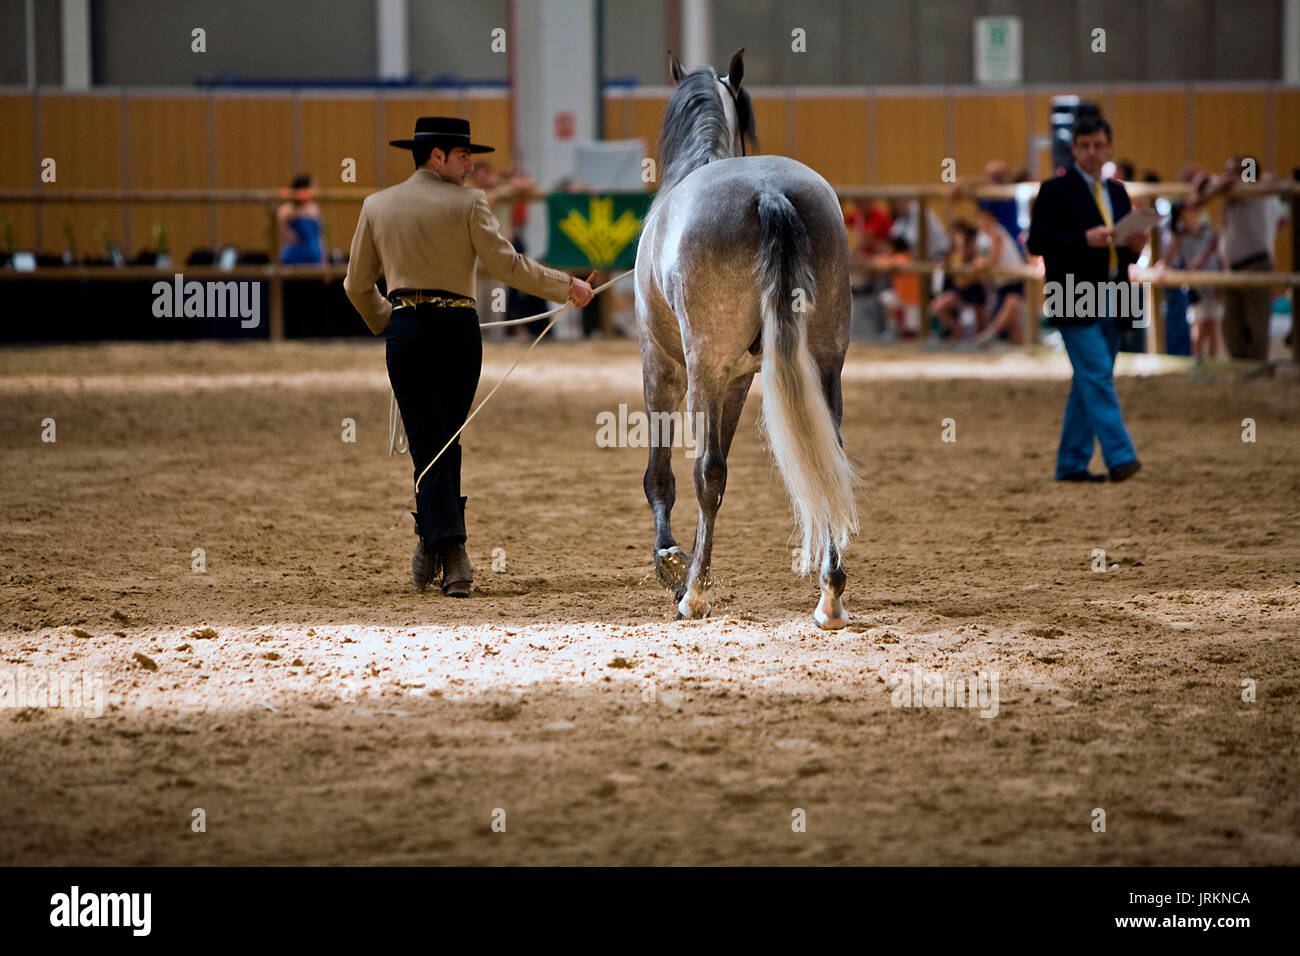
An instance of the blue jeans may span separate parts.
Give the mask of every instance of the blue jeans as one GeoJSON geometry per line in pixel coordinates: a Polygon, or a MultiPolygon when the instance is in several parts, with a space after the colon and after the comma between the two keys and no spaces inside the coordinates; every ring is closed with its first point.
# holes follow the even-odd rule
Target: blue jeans
{"type": "Polygon", "coordinates": [[[1056,478],[1086,470],[1093,454],[1095,439],[1100,441],[1103,457],[1108,469],[1136,460],[1136,454],[1123,420],[1113,381],[1113,370],[1120,339],[1114,320],[1104,316],[1091,325],[1063,325],[1059,327],[1074,373],[1066,408],[1058,452],[1056,478]]]}

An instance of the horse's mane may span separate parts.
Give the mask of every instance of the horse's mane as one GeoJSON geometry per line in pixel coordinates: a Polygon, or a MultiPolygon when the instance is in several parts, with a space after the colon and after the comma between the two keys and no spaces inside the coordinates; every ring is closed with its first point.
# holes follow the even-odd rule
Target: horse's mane
{"type": "MultiPolygon", "coordinates": [[[[711,67],[703,66],[686,74],[673,92],[667,107],[659,141],[660,162],[663,172],[660,184],[660,193],[674,185],[693,170],[715,159],[728,158],[731,154],[731,132],[716,83],[718,76],[711,67]]],[[[755,119],[748,92],[742,88],[736,99],[737,121],[743,136],[756,143],[755,119]]]]}

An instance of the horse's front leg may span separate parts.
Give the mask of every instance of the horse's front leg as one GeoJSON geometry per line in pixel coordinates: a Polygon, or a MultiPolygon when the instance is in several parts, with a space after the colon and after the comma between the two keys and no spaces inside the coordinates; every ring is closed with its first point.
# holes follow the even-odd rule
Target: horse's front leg
{"type": "Polygon", "coordinates": [[[646,363],[644,385],[646,404],[653,432],[658,421],[668,421],[667,435],[656,434],[656,440],[650,442],[647,468],[644,477],[644,490],[651,509],[655,527],[654,564],[656,574],[661,583],[674,591],[675,600],[682,597],[686,575],[688,556],[682,553],[671,532],[671,512],[675,502],[675,479],[671,464],[671,447],[673,440],[673,418],[685,392],[685,369],[663,359],[646,363]],[[661,413],[666,419],[657,418],[661,413]]]}

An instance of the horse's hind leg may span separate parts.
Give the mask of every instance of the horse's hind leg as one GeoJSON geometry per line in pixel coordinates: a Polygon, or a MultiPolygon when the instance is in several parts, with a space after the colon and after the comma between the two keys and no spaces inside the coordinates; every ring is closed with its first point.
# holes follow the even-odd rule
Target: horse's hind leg
{"type": "Polygon", "coordinates": [[[697,423],[696,411],[703,410],[703,435],[697,427],[694,439],[697,456],[694,471],[694,483],[699,509],[699,520],[684,594],[677,606],[679,617],[690,618],[703,618],[709,614],[708,589],[710,582],[711,553],[714,521],[722,499],[726,481],[726,464],[721,445],[719,411],[716,407],[703,409],[692,401],[687,411],[697,423]]]}
{"type": "Polygon", "coordinates": [[[841,597],[845,588],[847,577],[834,544],[830,543],[827,549],[820,572],[820,599],[813,616],[819,627],[823,629],[838,629],[848,625],[848,616],[842,607],[841,597]]]}
{"type": "MultiPolygon", "coordinates": [[[[823,629],[838,629],[848,625],[848,616],[842,607],[841,597],[846,586],[847,576],[834,543],[828,542],[819,577],[821,596],[813,616],[819,627],[823,629]]],[[[822,368],[823,385],[826,398],[841,446],[840,425],[842,418],[842,395],[840,365],[822,368]]]]}
{"type": "Polygon", "coordinates": [[[735,380],[729,386],[725,397],[721,431],[721,447],[724,458],[728,456],[736,428],[754,376],[752,372],[735,380]]]}
{"type": "Polygon", "coordinates": [[[686,387],[685,368],[665,359],[647,366],[644,381],[644,388],[647,410],[651,415],[651,428],[657,423],[656,413],[668,414],[669,442],[651,441],[649,450],[648,463],[644,478],[644,490],[652,512],[655,528],[654,564],[657,577],[664,586],[674,590],[676,598],[680,599],[684,587],[688,556],[682,553],[671,533],[670,524],[671,512],[675,502],[675,480],[671,465],[672,415],[681,403],[686,387]]]}
{"type": "Polygon", "coordinates": [[[726,458],[753,377],[750,373],[726,385],[721,402],[714,397],[711,389],[700,388],[698,397],[693,395],[688,407],[697,457],[694,474],[694,481],[699,507],[699,521],[685,593],[677,604],[679,617],[700,618],[709,614],[708,590],[711,580],[711,554],[714,524],[725,490],[727,474],[726,458]]]}

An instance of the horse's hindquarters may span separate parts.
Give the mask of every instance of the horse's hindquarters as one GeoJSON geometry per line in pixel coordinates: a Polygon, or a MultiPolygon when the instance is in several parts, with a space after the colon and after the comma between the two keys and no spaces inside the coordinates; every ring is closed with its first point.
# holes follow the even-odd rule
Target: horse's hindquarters
{"type": "Polygon", "coordinates": [[[816,541],[805,539],[805,552],[825,559],[822,601],[814,615],[820,627],[841,627],[847,620],[839,599],[844,577],[834,550],[857,525],[851,495],[852,476],[838,445],[838,377],[849,337],[848,243],[837,199],[823,179],[802,164],[777,156],[714,161],[693,171],[655,202],[637,256],[637,300],[648,411],[674,411],[684,391],[688,418],[704,417],[703,435],[696,435],[694,484],[700,511],[694,546],[688,557],[678,550],[667,525],[675,494],[667,449],[652,449],[644,482],[656,525],[656,570],[674,586],[679,616],[707,616],[712,537],[726,482],[726,455],[753,373],[767,366],[781,340],[783,354],[764,390],[765,417],[779,418],[779,435],[772,447],[805,529],[813,529],[816,541]],[[688,564],[685,575],[664,575],[674,552],[688,564]],[[771,210],[780,210],[780,229],[771,229],[771,210]],[[816,505],[819,496],[837,499],[829,508],[816,505]]]}

